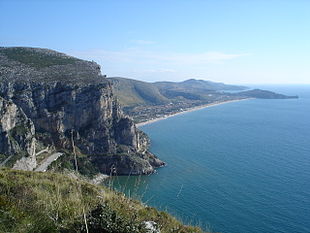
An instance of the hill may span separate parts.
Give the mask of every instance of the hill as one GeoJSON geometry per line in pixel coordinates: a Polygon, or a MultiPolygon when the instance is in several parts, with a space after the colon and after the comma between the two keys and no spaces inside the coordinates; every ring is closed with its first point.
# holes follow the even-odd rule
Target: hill
{"type": "Polygon", "coordinates": [[[288,96],[276,93],[270,91],[257,89],[251,90],[248,87],[236,85],[229,85],[222,83],[201,80],[191,79],[180,82],[158,82],[152,83],[123,78],[107,78],[112,84],[115,94],[126,114],[132,117],[135,121],[137,123],[156,118],[160,118],[183,111],[187,109],[199,106],[226,101],[250,98],[273,99],[299,98],[296,96],[288,96]]]}
{"type": "Polygon", "coordinates": [[[126,198],[123,194],[115,192],[103,186],[99,186],[93,185],[85,181],[55,173],[47,173],[11,170],[7,169],[0,169],[0,232],[18,232],[22,233],[31,232],[41,233],[46,232],[60,232],[64,233],[77,232],[86,232],[86,226],[89,233],[103,232],[104,233],[138,233],[157,232],[166,233],[170,232],[181,233],[196,233],[203,232],[197,227],[185,226],[173,217],[166,213],[147,206],[136,200],[126,198]]]}
{"type": "Polygon", "coordinates": [[[153,85],[157,86],[161,93],[168,98],[172,99],[177,98],[183,98],[191,100],[205,100],[210,99],[210,94],[217,94],[221,91],[238,91],[243,90],[248,88],[243,86],[227,85],[227,84],[208,81],[202,80],[190,79],[180,82],[157,82],[153,85]]]}
{"type": "Polygon", "coordinates": [[[191,79],[181,82],[158,82],[152,83],[140,81],[132,79],[123,78],[117,77],[110,77],[107,79],[112,82],[114,91],[120,103],[124,107],[131,107],[141,105],[159,105],[166,104],[172,102],[178,101],[181,99],[193,100],[197,100],[210,99],[209,94],[214,93],[219,91],[232,90],[234,91],[248,89],[243,86],[227,85],[223,83],[219,83],[208,81],[191,79]]]}
{"type": "Polygon", "coordinates": [[[53,50],[40,48],[22,47],[0,47],[0,79],[10,81],[31,81],[54,82],[59,81],[69,83],[83,84],[104,82],[105,76],[101,75],[100,66],[94,62],[82,60],[53,50]]]}
{"type": "Polygon", "coordinates": [[[157,87],[151,83],[131,79],[116,77],[107,78],[112,82],[114,92],[118,98],[119,101],[122,106],[147,105],[146,104],[152,105],[153,104],[163,104],[169,101],[166,97],[162,95],[157,87]]]}
{"type": "Polygon", "coordinates": [[[252,89],[254,90],[250,90],[237,93],[238,96],[242,96],[254,98],[263,99],[295,99],[299,97],[297,96],[289,96],[281,94],[266,90],[256,89],[252,89]]]}
{"type": "Polygon", "coordinates": [[[180,82],[155,82],[154,84],[160,89],[186,89],[188,90],[193,89],[197,90],[214,91],[234,90],[235,91],[247,89],[247,87],[243,86],[224,84],[224,83],[208,81],[205,80],[190,79],[180,82]]]}

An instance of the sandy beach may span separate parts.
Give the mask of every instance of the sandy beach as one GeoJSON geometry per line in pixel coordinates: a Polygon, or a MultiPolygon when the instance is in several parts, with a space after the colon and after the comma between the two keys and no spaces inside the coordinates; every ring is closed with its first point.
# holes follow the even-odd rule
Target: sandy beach
{"type": "Polygon", "coordinates": [[[139,127],[146,125],[162,120],[182,114],[198,110],[206,108],[223,104],[229,103],[236,102],[244,100],[253,99],[251,98],[248,98],[244,99],[240,99],[224,101],[220,102],[216,102],[199,106],[187,109],[186,110],[162,117],[157,118],[146,121],[145,122],[137,123],[136,126],[139,127]]]}

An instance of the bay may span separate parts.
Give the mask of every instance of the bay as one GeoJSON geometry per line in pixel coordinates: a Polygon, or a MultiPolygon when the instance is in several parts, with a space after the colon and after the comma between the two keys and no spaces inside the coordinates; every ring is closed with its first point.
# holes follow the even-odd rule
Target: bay
{"type": "Polygon", "coordinates": [[[155,175],[135,177],[116,177],[110,181],[117,190],[123,191],[129,196],[140,199],[147,204],[169,212],[188,224],[198,225],[207,230],[219,232],[310,232],[310,86],[264,86],[263,88],[290,95],[299,95],[300,99],[276,100],[268,100],[254,99],[215,106],[179,115],[141,127],[150,137],[152,142],[150,150],[167,163],[167,167],[161,168],[155,175]]]}

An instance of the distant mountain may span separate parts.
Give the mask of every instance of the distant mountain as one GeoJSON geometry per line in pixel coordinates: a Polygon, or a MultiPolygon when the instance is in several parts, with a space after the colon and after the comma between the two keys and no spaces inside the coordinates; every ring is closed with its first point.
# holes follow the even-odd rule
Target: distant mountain
{"type": "Polygon", "coordinates": [[[209,99],[209,94],[220,91],[240,91],[248,88],[243,86],[227,85],[227,84],[208,81],[202,80],[190,79],[180,82],[157,82],[153,84],[158,87],[162,95],[170,99],[177,98],[183,98],[191,100],[204,100],[209,99]]]}
{"type": "Polygon", "coordinates": [[[248,87],[241,86],[227,85],[223,83],[219,83],[208,81],[191,79],[181,82],[158,82],[152,83],[135,80],[131,79],[116,77],[107,78],[113,83],[114,91],[118,98],[122,106],[126,107],[130,106],[145,105],[154,105],[165,104],[175,100],[185,99],[186,100],[205,100],[209,98],[210,93],[221,91],[226,91],[230,90],[233,91],[244,90],[248,87]]]}
{"type": "Polygon", "coordinates": [[[181,91],[179,90],[194,91],[227,91],[227,90],[231,91],[235,91],[244,90],[248,88],[244,86],[232,85],[230,85],[222,83],[209,81],[192,79],[191,79],[180,82],[155,82],[154,84],[161,90],[168,90],[166,89],[172,90],[176,90],[181,91]]]}
{"type": "Polygon", "coordinates": [[[256,98],[261,99],[294,99],[299,97],[297,96],[289,96],[273,92],[266,90],[256,89],[252,89],[254,90],[245,91],[237,93],[236,95],[240,96],[256,98]]]}
{"type": "Polygon", "coordinates": [[[214,103],[251,98],[268,99],[278,99],[299,98],[296,96],[288,96],[276,93],[270,91],[257,89],[251,90],[248,87],[214,82],[201,80],[191,79],[180,82],[159,82],[151,83],[125,78],[116,77],[107,79],[112,83],[112,85],[115,94],[126,114],[127,114],[133,118],[135,122],[142,122],[147,120],[166,116],[189,109],[193,107],[214,103]]]}

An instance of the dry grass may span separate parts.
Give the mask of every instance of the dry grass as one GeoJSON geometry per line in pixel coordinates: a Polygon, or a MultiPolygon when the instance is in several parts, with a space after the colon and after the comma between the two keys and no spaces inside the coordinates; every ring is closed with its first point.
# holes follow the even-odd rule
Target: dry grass
{"type": "Polygon", "coordinates": [[[155,221],[160,228],[162,233],[169,232],[202,232],[198,227],[185,226],[173,217],[166,213],[144,205],[138,201],[126,198],[123,193],[117,193],[102,186],[96,186],[84,181],[74,179],[64,175],[56,173],[47,173],[29,172],[6,169],[0,169],[0,232],[85,232],[83,221],[83,211],[87,212],[87,219],[90,228],[89,232],[96,232],[95,229],[98,229],[98,224],[94,227],[94,222],[100,222],[101,232],[132,232],[130,229],[137,229],[134,232],[146,232],[142,223],[144,221],[155,221]],[[99,206],[105,206],[101,209],[100,221],[94,217],[94,211],[99,206]]]}

